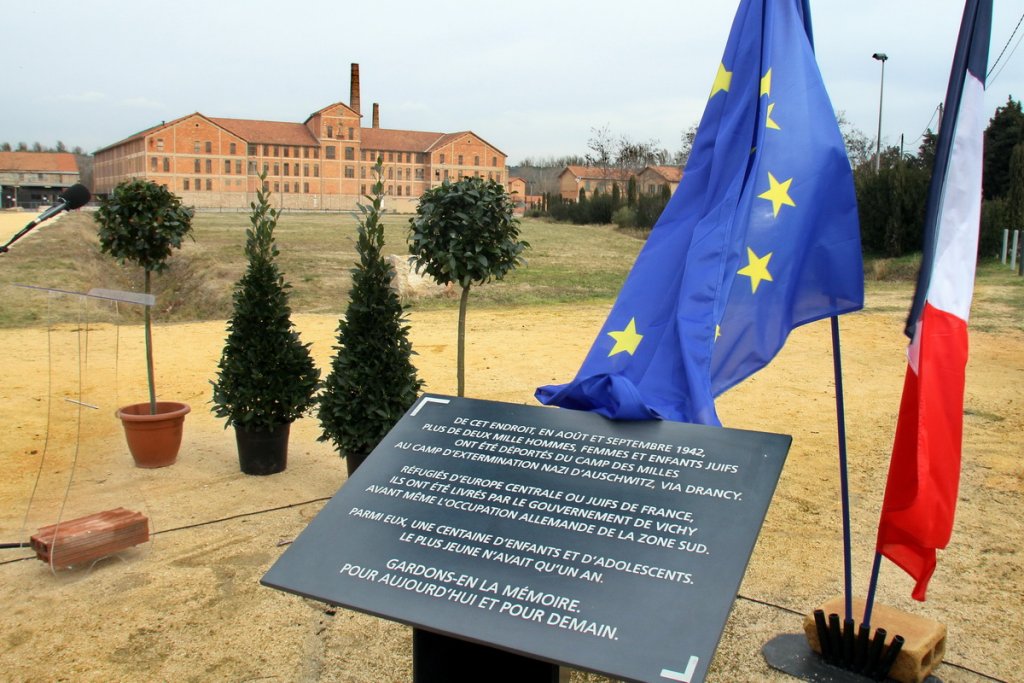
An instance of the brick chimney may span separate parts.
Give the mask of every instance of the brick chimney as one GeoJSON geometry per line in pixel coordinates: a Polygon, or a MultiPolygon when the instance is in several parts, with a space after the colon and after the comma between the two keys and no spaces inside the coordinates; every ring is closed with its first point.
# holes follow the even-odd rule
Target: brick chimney
{"type": "Polygon", "coordinates": [[[359,72],[359,65],[354,62],[351,66],[350,99],[349,104],[350,108],[358,114],[360,113],[360,95],[359,72]]]}
{"type": "Polygon", "coordinates": [[[379,103],[373,103],[372,110],[372,128],[379,128],[379,103]]]}

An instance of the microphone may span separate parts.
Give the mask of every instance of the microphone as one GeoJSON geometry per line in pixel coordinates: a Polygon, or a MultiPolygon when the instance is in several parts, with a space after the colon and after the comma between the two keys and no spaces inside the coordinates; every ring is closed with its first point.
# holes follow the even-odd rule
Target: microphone
{"type": "Polygon", "coordinates": [[[57,215],[63,211],[79,209],[91,200],[91,193],[84,185],[76,184],[71,186],[58,196],[58,201],[52,206],[32,221],[16,234],[5,244],[0,247],[0,254],[9,251],[9,246],[41,223],[57,215]]]}

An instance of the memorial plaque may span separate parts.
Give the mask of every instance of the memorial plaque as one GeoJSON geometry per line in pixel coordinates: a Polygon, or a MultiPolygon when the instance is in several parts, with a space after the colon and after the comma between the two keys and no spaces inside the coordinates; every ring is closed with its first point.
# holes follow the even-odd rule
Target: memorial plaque
{"type": "Polygon", "coordinates": [[[792,441],[788,436],[667,422],[616,422],[585,412],[428,395],[423,395],[261,580],[265,585],[463,639],[625,680],[694,682],[704,680],[792,441]]]}

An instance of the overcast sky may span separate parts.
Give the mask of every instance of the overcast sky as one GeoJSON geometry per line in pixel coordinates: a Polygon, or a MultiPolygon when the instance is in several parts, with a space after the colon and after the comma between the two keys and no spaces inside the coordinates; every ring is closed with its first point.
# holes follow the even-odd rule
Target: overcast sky
{"type": "MultiPolygon", "coordinates": [[[[362,107],[367,127],[372,102],[380,102],[382,127],[443,132],[473,130],[507,154],[510,161],[586,153],[591,129],[607,126],[612,133],[678,150],[681,133],[700,118],[738,4],[737,0],[654,0],[608,1],[526,0],[498,3],[463,0],[397,0],[353,3],[340,0],[180,0],[156,3],[148,0],[51,1],[46,3],[4,2],[0,15],[4,30],[0,50],[0,141],[67,145],[92,151],[156,124],[197,111],[209,116],[300,122],[325,105],[349,99],[349,64],[360,63],[362,107]]],[[[833,106],[873,141],[877,130],[881,65],[871,54],[886,52],[882,142],[915,148],[944,96],[964,0],[811,0],[817,56],[833,106]]],[[[1005,68],[991,77],[986,102],[989,115],[1011,95],[1018,100],[1024,95],[1024,49],[1011,53],[1023,35],[1019,30],[1004,54],[1005,68]]],[[[1024,12],[1024,0],[996,0],[989,63],[994,63],[1024,12]]]]}

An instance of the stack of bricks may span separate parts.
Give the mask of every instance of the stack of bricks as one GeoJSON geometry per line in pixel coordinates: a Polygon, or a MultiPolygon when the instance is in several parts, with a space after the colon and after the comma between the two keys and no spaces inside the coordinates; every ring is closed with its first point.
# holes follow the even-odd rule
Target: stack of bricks
{"type": "Polygon", "coordinates": [[[148,519],[144,515],[121,508],[116,508],[41,528],[30,538],[31,546],[39,559],[56,567],[71,567],[85,564],[149,541],[148,519]]]}

